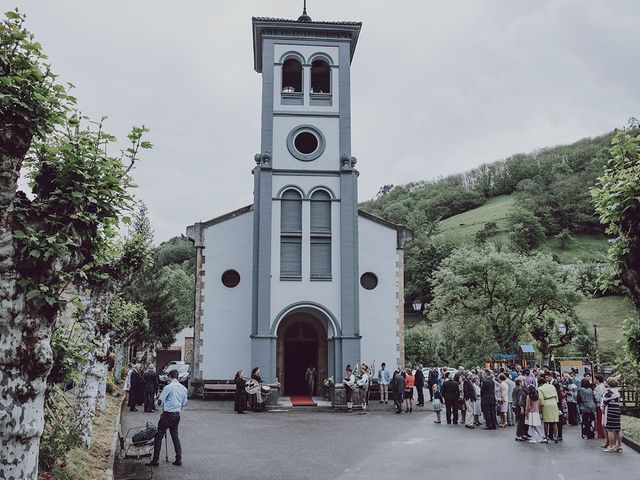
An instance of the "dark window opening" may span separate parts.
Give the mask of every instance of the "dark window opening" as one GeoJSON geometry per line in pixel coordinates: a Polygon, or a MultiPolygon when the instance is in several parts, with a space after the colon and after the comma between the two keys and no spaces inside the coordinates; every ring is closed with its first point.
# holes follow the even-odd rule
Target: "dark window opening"
{"type": "Polygon", "coordinates": [[[233,288],[237,286],[240,282],[240,274],[235,270],[231,269],[226,271],[222,274],[221,280],[224,286],[228,288],[233,288]]]}
{"type": "Polygon", "coordinates": [[[300,153],[305,154],[310,154],[316,151],[319,143],[317,137],[313,133],[309,132],[302,132],[296,136],[294,140],[294,146],[300,153]]]}
{"type": "Polygon", "coordinates": [[[311,93],[330,93],[331,91],[330,81],[331,77],[330,66],[325,60],[317,60],[312,63],[311,70],[311,93]]]}
{"type": "Polygon", "coordinates": [[[282,70],[282,93],[289,93],[302,92],[302,67],[300,62],[295,59],[289,59],[284,62],[282,70]]]}
{"type": "Polygon", "coordinates": [[[360,277],[360,282],[362,287],[368,290],[372,290],[376,288],[378,284],[378,278],[374,273],[370,272],[366,272],[360,277]]]}

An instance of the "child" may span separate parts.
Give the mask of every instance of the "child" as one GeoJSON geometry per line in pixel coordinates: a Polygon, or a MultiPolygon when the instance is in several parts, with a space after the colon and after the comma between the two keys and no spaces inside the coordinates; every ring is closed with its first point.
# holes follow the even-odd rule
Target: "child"
{"type": "Polygon", "coordinates": [[[533,432],[533,438],[528,443],[539,443],[543,438],[538,429],[542,424],[541,422],[539,400],[538,391],[534,385],[529,385],[527,391],[528,395],[526,400],[525,415],[527,424],[533,432]]]}
{"type": "Polygon", "coordinates": [[[438,384],[434,384],[432,388],[433,394],[433,403],[432,401],[433,410],[436,414],[436,421],[433,422],[440,425],[441,421],[441,414],[443,398],[439,388],[438,384]]]}

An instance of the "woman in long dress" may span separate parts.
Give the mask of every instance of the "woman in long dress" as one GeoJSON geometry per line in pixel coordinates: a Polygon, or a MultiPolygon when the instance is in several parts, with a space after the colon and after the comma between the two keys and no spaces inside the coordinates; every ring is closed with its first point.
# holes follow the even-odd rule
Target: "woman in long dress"
{"type": "Polygon", "coordinates": [[[538,391],[532,383],[527,389],[527,395],[525,407],[525,423],[529,426],[529,430],[533,433],[532,437],[529,441],[529,443],[538,443],[542,441],[542,436],[538,429],[541,425],[540,408],[540,400],[538,391]]]}
{"type": "Polygon", "coordinates": [[[257,392],[250,395],[250,406],[252,411],[257,412],[262,412],[265,408],[265,402],[261,390],[263,382],[260,375],[260,370],[258,366],[252,369],[251,378],[256,381],[259,385],[257,392]]]}
{"type": "Polygon", "coordinates": [[[621,441],[621,425],[620,421],[621,417],[620,392],[619,393],[617,379],[610,377],[604,382],[607,388],[603,396],[602,402],[604,409],[605,426],[608,436],[608,448],[603,449],[606,452],[622,452],[621,441]]]}
{"type": "Polygon", "coordinates": [[[542,417],[544,422],[545,442],[547,442],[550,437],[556,444],[558,441],[558,424],[559,420],[558,397],[556,388],[552,385],[546,382],[546,378],[541,376],[538,381],[538,391],[542,413],[542,417]]]}
{"type": "Polygon", "coordinates": [[[499,426],[502,428],[507,428],[508,397],[508,385],[506,382],[506,378],[505,374],[500,374],[499,379],[499,409],[500,417],[501,421],[499,426]]]}
{"type": "Polygon", "coordinates": [[[481,407],[481,395],[480,380],[478,376],[473,376],[473,384],[474,392],[476,397],[476,401],[474,405],[474,413],[473,411],[474,419],[474,426],[481,426],[480,418],[482,414],[481,407]]]}
{"type": "Polygon", "coordinates": [[[243,370],[238,370],[235,375],[234,382],[236,386],[235,397],[235,402],[234,409],[237,414],[244,414],[246,407],[246,400],[245,391],[246,381],[243,376],[243,370]]]}

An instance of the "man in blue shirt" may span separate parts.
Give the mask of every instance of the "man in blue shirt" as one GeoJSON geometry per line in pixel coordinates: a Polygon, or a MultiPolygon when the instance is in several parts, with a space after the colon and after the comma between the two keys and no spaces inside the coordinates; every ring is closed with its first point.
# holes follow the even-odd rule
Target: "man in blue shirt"
{"type": "Polygon", "coordinates": [[[154,446],[154,454],[151,462],[146,464],[148,466],[158,466],[163,437],[164,437],[167,429],[169,429],[177,459],[172,463],[177,466],[182,465],[182,451],[180,441],[178,435],[178,427],[180,420],[180,412],[187,406],[187,390],[178,380],[178,371],[174,369],[168,372],[171,381],[163,390],[158,401],[158,405],[163,405],[163,412],[158,423],[154,446]]]}

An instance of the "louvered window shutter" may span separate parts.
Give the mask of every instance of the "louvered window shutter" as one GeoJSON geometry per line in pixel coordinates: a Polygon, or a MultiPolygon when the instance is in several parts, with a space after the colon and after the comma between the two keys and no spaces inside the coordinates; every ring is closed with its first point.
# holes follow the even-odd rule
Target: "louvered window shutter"
{"type": "Polygon", "coordinates": [[[311,259],[311,276],[317,278],[331,278],[331,237],[311,237],[310,253],[311,259]]]}
{"type": "Polygon", "coordinates": [[[319,191],[312,196],[311,207],[311,233],[331,233],[331,203],[329,195],[325,192],[319,191]]]}
{"type": "Polygon", "coordinates": [[[281,233],[299,233],[302,229],[302,204],[300,194],[294,190],[288,190],[282,195],[281,206],[281,233]]]}
{"type": "Polygon", "coordinates": [[[287,277],[297,277],[301,276],[301,237],[291,237],[283,236],[281,239],[280,265],[281,275],[287,277]]]}

